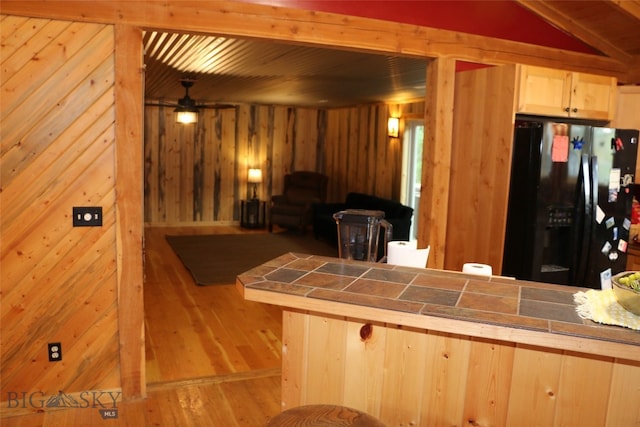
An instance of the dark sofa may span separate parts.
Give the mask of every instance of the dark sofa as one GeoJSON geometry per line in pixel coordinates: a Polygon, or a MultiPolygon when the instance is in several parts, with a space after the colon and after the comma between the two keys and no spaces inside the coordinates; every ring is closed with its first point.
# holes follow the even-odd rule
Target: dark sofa
{"type": "Polygon", "coordinates": [[[311,171],[297,171],[285,175],[284,180],[284,190],[282,195],[273,195],[271,201],[270,212],[269,231],[271,232],[274,224],[286,228],[294,228],[304,233],[307,226],[311,223],[312,217],[312,207],[314,203],[322,203],[326,200],[326,196],[328,181],[328,177],[323,174],[311,171]]]}
{"type": "MultiPolygon", "coordinates": [[[[392,240],[409,240],[411,223],[413,212],[413,208],[404,205],[397,201],[382,198],[372,195],[353,192],[348,194],[344,203],[322,203],[313,205],[313,229],[315,238],[329,241],[337,244],[337,228],[335,220],[333,218],[333,214],[342,210],[351,209],[378,210],[385,212],[385,218],[393,227],[393,235],[392,240]]],[[[383,251],[384,247],[379,247],[379,254],[383,251]]]]}

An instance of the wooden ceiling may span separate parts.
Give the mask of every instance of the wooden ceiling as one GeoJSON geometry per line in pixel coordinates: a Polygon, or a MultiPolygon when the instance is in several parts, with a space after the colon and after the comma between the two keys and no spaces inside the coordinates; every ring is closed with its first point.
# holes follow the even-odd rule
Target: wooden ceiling
{"type": "MultiPolygon", "coordinates": [[[[185,94],[179,79],[187,77],[197,80],[190,90],[191,97],[205,104],[250,103],[337,107],[374,102],[401,102],[424,97],[426,60],[420,59],[289,44],[280,42],[238,39],[205,35],[183,34],[148,31],[144,34],[146,73],[146,99],[174,102],[185,94]]],[[[386,12],[379,4],[395,5],[397,14],[391,15],[396,20],[410,23],[418,15],[423,18],[420,25],[603,56],[616,60],[630,69],[628,83],[640,83],[640,0],[515,0],[511,1],[474,2],[376,2],[377,8],[360,8],[354,11],[346,10],[347,5],[359,2],[305,2],[307,6],[318,10],[378,18],[386,12]],[[462,8],[474,8],[466,14],[462,8]],[[417,4],[421,9],[416,13],[417,4]]],[[[287,7],[299,6],[300,2],[290,1],[287,7]]]]}
{"type": "Polygon", "coordinates": [[[516,0],[519,4],[553,25],[559,28],[605,55],[625,63],[634,63],[639,66],[638,58],[640,54],[640,1],[632,0],[615,1],[611,0],[577,0],[573,1],[561,0],[516,0]]]}

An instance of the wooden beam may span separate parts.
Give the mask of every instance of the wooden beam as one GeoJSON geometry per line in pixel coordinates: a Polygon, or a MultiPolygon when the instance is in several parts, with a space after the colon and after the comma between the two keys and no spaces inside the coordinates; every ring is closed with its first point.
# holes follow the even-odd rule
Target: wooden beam
{"type": "Polygon", "coordinates": [[[553,2],[545,0],[515,0],[524,7],[553,25],[576,37],[586,44],[596,49],[609,56],[627,64],[632,61],[632,56],[606,40],[601,38],[598,34],[593,32],[589,29],[574,22],[572,18],[561,12],[553,7],[553,2]]]}
{"type": "Polygon", "coordinates": [[[451,163],[455,70],[455,60],[450,58],[440,58],[430,62],[427,67],[427,81],[425,111],[422,171],[418,225],[418,237],[419,247],[431,246],[428,266],[434,268],[444,268],[444,261],[448,212],[451,163]]]}
{"type": "MultiPolygon", "coordinates": [[[[634,18],[640,20],[640,0],[609,0],[619,8],[634,18]]],[[[634,55],[628,66],[628,72],[627,79],[617,79],[625,82],[631,82],[640,83],[640,55],[634,55]]]]}
{"type": "Polygon", "coordinates": [[[609,0],[619,8],[627,13],[631,16],[639,20],[640,20],[640,1],[636,0],[609,0]]]}
{"type": "Polygon", "coordinates": [[[640,83],[640,56],[636,55],[633,60],[632,64],[629,68],[629,72],[627,78],[627,80],[623,80],[623,82],[636,82],[640,83]]]}
{"type": "Polygon", "coordinates": [[[118,315],[120,347],[120,369],[123,398],[130,399],[146,396],[144,318],[143,283],[143,234],[144,230],[143,209],[143,105],[143,66],[142,31],[138,28],[125,25],[115,25],[115,68],[116,100],[115,104],[116,140],[116,180],[116,228],[118,303],[118,315]]]}
{"type": "Polygon", "coordinates": [[[249,37],[374,52],[383,52],[418,57],[432,58],[446,56],[465,61],[492,64],[518,63],[564,69],[588,73],[609,75],[622,79],[627,74],[627,66],[614,59],[534,45],[426,27],[319,12],[267,6],[235,1],[204,2],[200,1],[163,2],[135,1],[19,1],[3,0],[1,13],[89,22],[128,24],[146,29],[159,29],[173,31],[204,33],[238,37],[249,37]]]}

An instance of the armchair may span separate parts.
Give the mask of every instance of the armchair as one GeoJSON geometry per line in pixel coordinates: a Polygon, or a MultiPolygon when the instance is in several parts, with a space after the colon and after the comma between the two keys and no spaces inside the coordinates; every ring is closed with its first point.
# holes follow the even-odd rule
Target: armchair
{"type": "Polygon", "coordinates": [[[326,201],[326,197],[328,182],[328,177],[320,173],[308,171],[298,171],[285,175],[284,182],[284,189],[283,194],[272,196],[271,200],[269,230],[271,233],[274,224],[285,228],[296,229],[304,233],[307,227],[312,221],[312,206],[316,203],[322,203],[326,201]]]}

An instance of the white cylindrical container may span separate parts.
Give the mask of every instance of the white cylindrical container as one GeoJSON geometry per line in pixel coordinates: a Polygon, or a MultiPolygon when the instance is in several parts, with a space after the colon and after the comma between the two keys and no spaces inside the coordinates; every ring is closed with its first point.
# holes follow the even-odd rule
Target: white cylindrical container
{"type": "Polygon", "coordinates": [[[490,265],[475,263],[465,263],[463,266],[463,273],[479,275],[484,276],[492,276],[492,268],[490,265]]]}
{"type": "Polygon", "coordinates": [[[387,263],[395,265],[425,268],[427,263],[430,247],[422,249],[417,249],[417,243],[416,239],[411,241],[392,241],[387,244],[387,263]]]}

